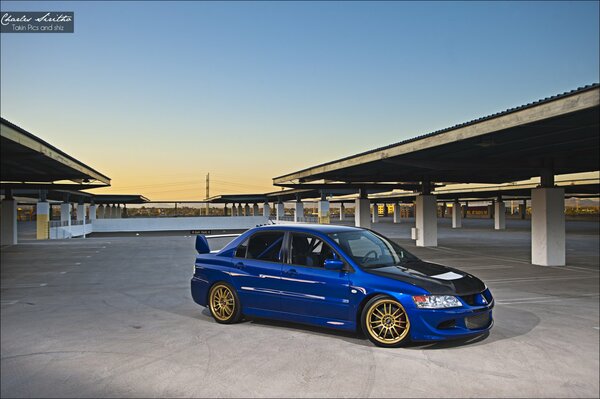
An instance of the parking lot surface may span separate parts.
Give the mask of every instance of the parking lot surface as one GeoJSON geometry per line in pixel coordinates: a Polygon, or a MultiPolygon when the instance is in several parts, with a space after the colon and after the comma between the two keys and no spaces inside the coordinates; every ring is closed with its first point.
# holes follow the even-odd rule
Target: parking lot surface
{"type": "Polygon", "coordinates": [[[466,397],[599,397],[599,238],[597,222],[567,222],[567,267],[545,267],[529,265],[530,237],[528,221],[507,220],[507,231],[493,231],[493,220],[464,220],[464,229],[450,230],[449,220],[440,220],[438,248],[415,248],[408,235],[412,222],[395,225],[385,219],[373,226],[424,259],[453,266],[475,274],[487,283],[496,298],[495,325],[490,334],[468,342],[414,344],[398,349],[379,349],[359,335],[281,322],[255,320],[233,325],[215,324],[208,311],[192,302],[189,286],[195,255],[193,237],[182,235],[159,236],[107,237],[50,241],[25,241],[16,246],[2,248],[1,290],[1,397],[466,397]]]}

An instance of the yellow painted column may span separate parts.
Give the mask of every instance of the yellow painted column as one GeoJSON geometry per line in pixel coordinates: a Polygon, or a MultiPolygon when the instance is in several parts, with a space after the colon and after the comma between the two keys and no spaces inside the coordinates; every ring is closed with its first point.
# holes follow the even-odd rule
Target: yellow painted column
{"type": "Polygon", "coordinates": [[[50,209],[50,203],[43,201],[45,202],[38,202],[36,209],[36,238],[39,240],[49,239],[49,231],[50,209]]]}

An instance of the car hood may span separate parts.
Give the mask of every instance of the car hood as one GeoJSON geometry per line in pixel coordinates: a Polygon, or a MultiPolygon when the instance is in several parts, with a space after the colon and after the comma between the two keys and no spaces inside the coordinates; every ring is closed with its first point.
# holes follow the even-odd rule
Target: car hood
{"type": "Polygon", "coordinates": [[[389,278],[407,283],[424,289],[430,292],[430,294],[447,295],[468,295],[482,292],[486,288],[484,283],[477,278],[469,274],[453,268],[433,263],[416,260],[414,261],[409,261],[397,266],[387,266],[370,269],[363,269],[366,273],[389,278]]]}

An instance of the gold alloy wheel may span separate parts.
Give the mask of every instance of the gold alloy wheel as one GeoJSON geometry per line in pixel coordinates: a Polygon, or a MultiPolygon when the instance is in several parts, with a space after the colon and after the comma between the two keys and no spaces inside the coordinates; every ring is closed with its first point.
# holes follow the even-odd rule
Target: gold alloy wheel
{"type": "Polygon", "coordinates": [[[366,326],[369,333],[375,340],[384,344],[391,345],[401,342],[409,332],[410,324],[408,317],[404,308],[398,301],[386,298],[376,301],[369,309],[366,316],[366,326]]]}
{"type": "Polygon", "coordinates": [[[209,301],[211,312],[215,318],[221,321],[226,321],[231,318],[235,311],[235,299],[233,293],[229,287],[223,284],[219,284],[212,288],[209,301]]]}

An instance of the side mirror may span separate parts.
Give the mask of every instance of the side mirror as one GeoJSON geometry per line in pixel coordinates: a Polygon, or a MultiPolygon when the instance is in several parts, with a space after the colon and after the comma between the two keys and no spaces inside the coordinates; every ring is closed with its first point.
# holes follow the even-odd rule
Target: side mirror
{"type": "Polygon", "coordinates": [[[196,240],[195,247],[197,251],[199,254],[203,254],[210,253],[209,245],[207,240],[205,236],[201,234],[196,236],[196,240]]]}
{"type": "Polygon", "coordinates": [[[336,259],[329,259],[325,260],[324,265],[325,269],[330,270],[342,270],[344,266],[344,262],[342,260],[336,259]]]}

